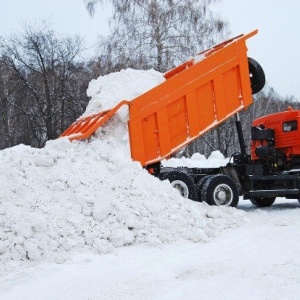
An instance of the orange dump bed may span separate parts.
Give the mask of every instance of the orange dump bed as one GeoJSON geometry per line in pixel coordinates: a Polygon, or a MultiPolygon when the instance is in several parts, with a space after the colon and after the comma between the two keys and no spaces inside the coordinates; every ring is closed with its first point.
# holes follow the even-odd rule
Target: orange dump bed
{"type": "Polygon", "coordinates": [[[88,137],[112,115],[113,115],[120,106],[125,104],[129,105],[129,117],[128,124],[132,159],[140,162],[144,166],[157,162],[167,157],[241,110],[252,104],[251,86],[248,65],[246,39],[256,34],[257,30],[245,35],[241,35],[216,46],[201,53],[197,56],[165,74],[166,81],[129,102],[125,101],[120,102],[117,106],[110,110],[78,120],[60,136],[67,136],[71,139],[83,139],[88,137]]]}

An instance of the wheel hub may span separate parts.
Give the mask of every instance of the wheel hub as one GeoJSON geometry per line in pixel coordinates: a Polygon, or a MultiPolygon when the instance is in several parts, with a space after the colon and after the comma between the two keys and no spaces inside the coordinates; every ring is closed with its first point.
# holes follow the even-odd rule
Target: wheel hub
{"type": "Polygon", "coordinates": [[[219,192],[218,190],[217,197],[222,201],[226,200],[226,195],[225,191],[221,190],[219,192]]]}
{"type": "Polygon", "coordinates": [[[176,181],[171,182],[171,185],[179,191],[179,192],[183,197],[188,198],[189,194],[189,190],[188,187],[183,181],[179,180],[174,180],[176,181]]]}
{"type": "Polygon", "coordinates": [[[233,193],[230,187],[226,184],[221,184],[217,186],[214,192],[214,198],[215,202],[219,205],[224,205],[229,206],[232,201],[233,197],[233,193]]]}

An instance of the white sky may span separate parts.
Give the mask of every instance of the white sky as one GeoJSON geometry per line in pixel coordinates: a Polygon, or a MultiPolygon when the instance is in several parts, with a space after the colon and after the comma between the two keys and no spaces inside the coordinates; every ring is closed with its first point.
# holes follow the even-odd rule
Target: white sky
{"type": "MultiPolygon", "coordinates": [[[[300,45],[298,31],[300,27],[300,19],[299,15],[300,7],[300,0],[224,0],[215,7],[224,18],[230,22],[231,26],[232,36],[243,33],[247,33],[257,28],[259,29],[259,34],[248,41],[249,55],[258,61],[264,69],[266,74],[267,80],[282,96],[293,95],[300,99],[298,71],[300,68],[299,52],[298,45],[300,45]]],[[[1,0],[0,23],[0,34],[6,34],[13,31],[21,31],[22,27],[22,22],[41,20],[45,19],[49,20],[53,27],[57,32],[70,34],[81,34],[90,45],[95,44],[97,36],[107,32],[107,8],[98,7],[97,12],[94,18],[90,18],[85,8],[84,0],[54,0],[50,1],[32,0],[1,0]]]]}
{"type": "Polygon", "coordinates": [[[300,20],[299,16],[300,6],[300,1],[296,0],[224,0],[219,6],[220,14],[230,22],[233,36],[243,33],[247,33],[255,29],[259,29],[259,34],[248,40],[248,55],[258,61],[262,66],[266,74],[266,78],[270,85],[279,93],[283,96],[289,95],[293,95],[300,100],[300,80],[298,74],[300,69],[299,48],[300,44],[299,37],[300,20]]]}

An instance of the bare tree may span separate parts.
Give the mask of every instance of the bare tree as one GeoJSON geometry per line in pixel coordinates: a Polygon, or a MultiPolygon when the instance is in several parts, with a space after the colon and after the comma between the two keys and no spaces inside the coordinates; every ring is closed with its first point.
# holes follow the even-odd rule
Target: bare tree
{"type": "MultiPolygon", "coordinates": [[[[228,33],[228,24],[215,16],[210,9],[210,5],[216,1],[208,0],[149,0],[151,1],[140,0],[124,1],[112,0],[111,2],[114,8],[114,13],[111,22],[111,32],[108,37],[101,40],[100,47],[101,59],[111,65],[113,71],[121,68],[132,67],[141,69],[154,68],[159,71],[165,72],[204,49],[224,38],[228,33]]],[[[96,3],[103,3],[103,1],[92,1],[86,1],[87,9],[92,13],[96,3]]]]}
{"type": "MultiPolygon", "coordinates": [[[[81,79],[85,69],[75,60],[83,49],[82,43],[80,38],[60,38],[56,37],[53,31],[46,26],[40,28],[26,27],[23,36],[12,36],[8,39],[0,38],[0,47],[2,55],[1,66],[5,71],[1,76],[2,81],[1,98],[2,100],[1,107],[7,107],[6,122],[1,123],[10,137],[8,123],[15,131],[20,127],[22,134],[22,138],[15,143],[21,142],[39,147],[43,146],[47,140],[56,138],[60,132],[66,128],[83,110],[87,102],[84,89],[79,91],[74,89],[74,83],[80,75],[81,79]],[[15,83],[8,85],[7,79],[9,75],[15,83]],[[23,125],[12,124],[12,121],[17,122],[23,125]]],[[[84,84],[86,89],[88,82],[88,77],[79,84],[84,84]]]]}
{"type": "Polygon", "coordinates": [[[0,119],[0,137],[1,135],[0,144],[0,149],[8,146],[12,146],[14,143],[14,134],[11,130],[11,124],[13,121],[13,119],[9,117],[12,115],[13,108],[12,103],[13,103],[17,93],[18,87],[14,79],[12,72],[9,71],[11,70],[1,63],[3,61],[0,61],[0,106],[1,110],[0,119]]]}

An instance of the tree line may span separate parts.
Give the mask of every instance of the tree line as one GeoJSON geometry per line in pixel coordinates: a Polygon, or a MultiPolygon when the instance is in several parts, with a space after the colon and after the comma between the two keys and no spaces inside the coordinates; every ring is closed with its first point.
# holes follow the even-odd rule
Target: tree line
{"type": "Polygon", "coordinates": [[[0,148],[2,149],[22,143],[36,147],[43,147],[48,139],[54,139],[72,122],[84,111],[88,101],[86,94],[86,89],[91,76],[86,64],[78,59],[83,47],[81,39],[77,37],[71,38],[61,38],[46,26],[40,28],[26,27],[22,35],[14,35],[7,38],[0,37],[0,108],[1,112],[0,119],[0,148]]]}
{"type": "MultiPolygon", "coordinates": [[[[36,147],[43,147],[48,140],[57,138],[70,124],[84,112],[89,100],[85,93],[91,79],[129,67],[145,70],[151,68],[164,72],[174,67],[195,54],[224,39],[229,35],[229,25],[211,12],[210,6],[216,1],[208,0],[196,1],[168,0],[111,0],[114,9],[111,21],[111,30],[108,36],[100,38],[98,52],[93,58],[83,58],[84,44],[80,37],[62,37],[45,24],[34,26],[26,25],[22,34],[17,34],[7,37],[0,37],[0,150],[20,143],[36,147]]],[[[218,149],[226,156],[238,150],[233,120],[228,120],[178,153],[189,156],[196,151],[207,155],[214,149],[218,149]]],[[[285,109],[290,105],[295,108],[299,108],[297,103],[291,99],[284,99],[271,88],[266,88],[255,96],[254,105],[241,114],[247,143],[249,138],[251,120],[261,115],[285,109]]],[[[87,7],[91,13],[99,1],[86,0],[87,7]]]]}

